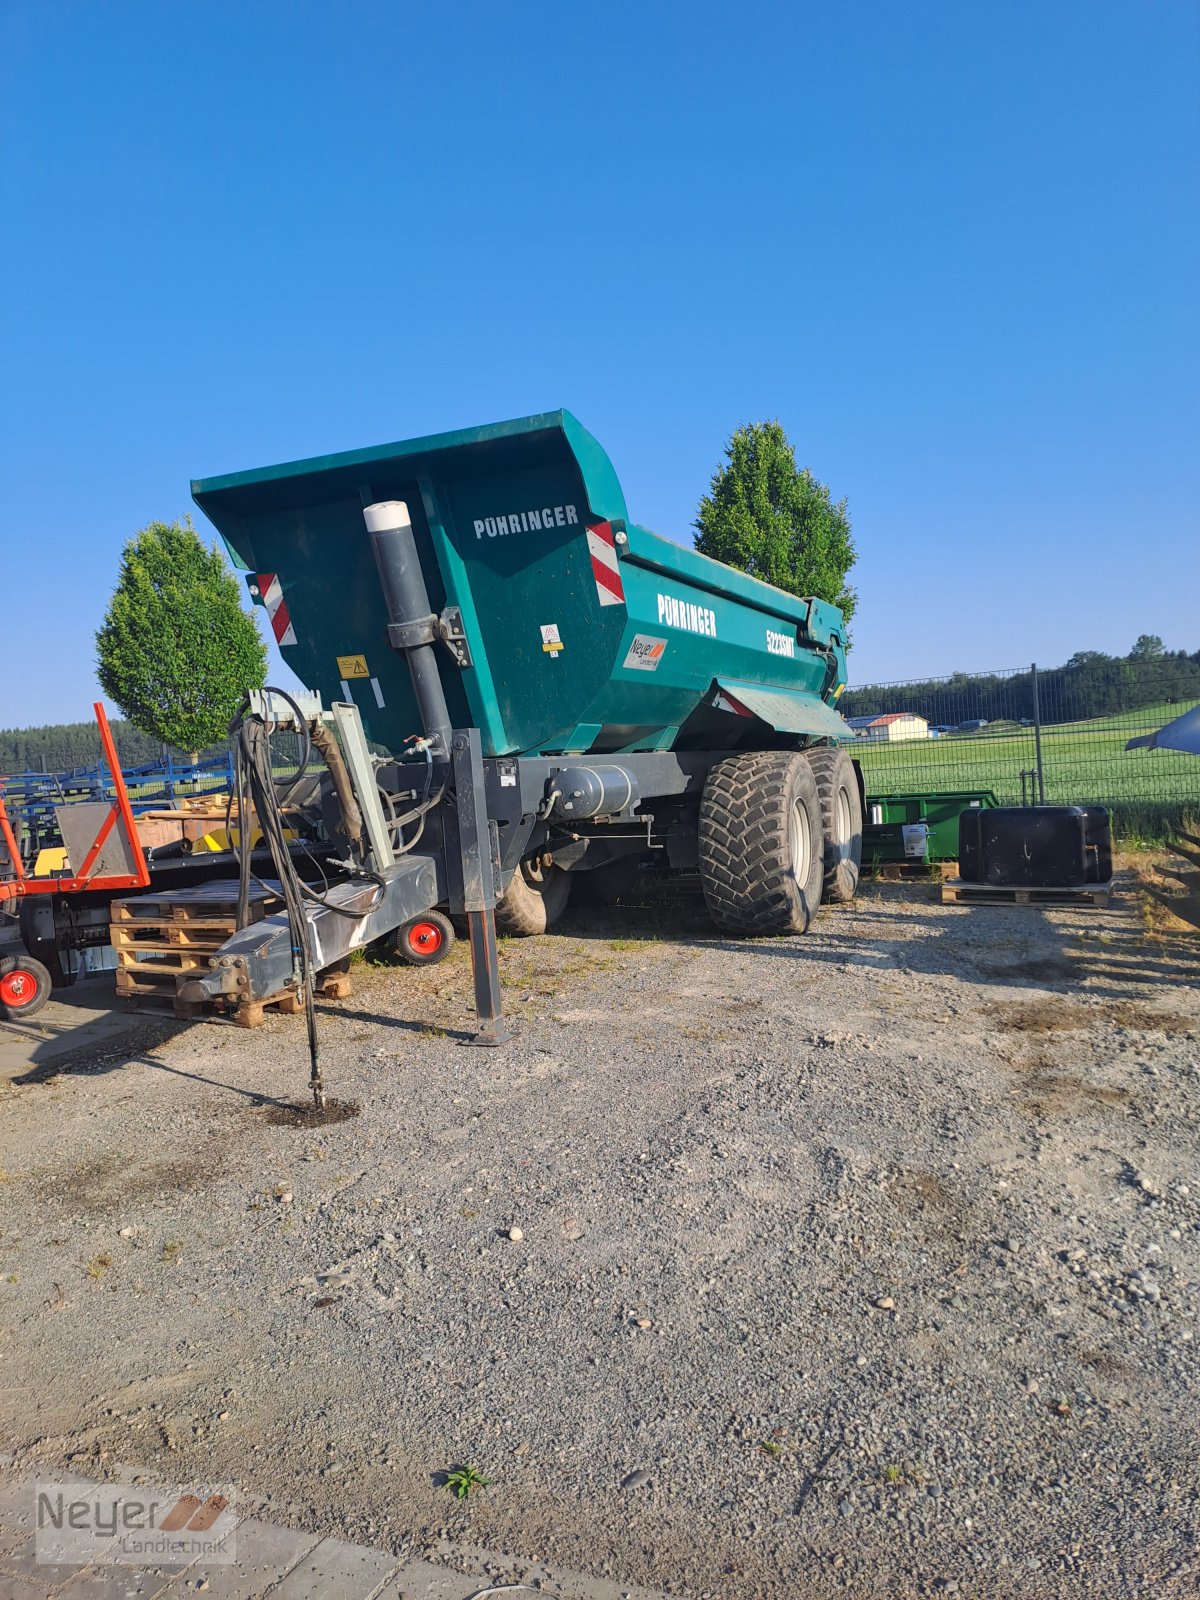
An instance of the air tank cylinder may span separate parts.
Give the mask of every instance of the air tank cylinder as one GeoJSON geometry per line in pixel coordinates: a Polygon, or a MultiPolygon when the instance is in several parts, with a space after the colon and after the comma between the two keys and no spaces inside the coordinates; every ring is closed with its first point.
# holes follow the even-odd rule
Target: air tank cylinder
{"type": "Polygon", "coordinates": [[[640,796],[637,780],[631,772],[616,763],[615,764],[575,765],[562,769],[550,780],[552,790],[559,790],[554,809],[557,815],[574,820],[583,820],[598,816],[631,812],[638,803],[640,796]]]}

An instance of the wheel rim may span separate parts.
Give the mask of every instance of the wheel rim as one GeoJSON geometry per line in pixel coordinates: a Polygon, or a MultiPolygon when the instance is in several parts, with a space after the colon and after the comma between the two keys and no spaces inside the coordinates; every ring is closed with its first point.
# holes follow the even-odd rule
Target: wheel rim
{"type": "Polygon", "coordinates": [[[802,802],[796,800],[789,815],[789,847],[793,877],[801,888],[807,883],[810,865],[810,833],[808,812],[802,802]]]}
{"type": "Polygon", "coordinates": [[[32,1003],[38,992],[38,983],[34,974],[27,970],[18,968],[0,977],[0,999],[5,1005],[14,1009],[19,1009],[32,1003]]]}
{"type": "Polygon", "coordinates": [[[852,820],[850,796],[845,788],[838,788],[833,814],[834,837],[832,841],[837,859],[842,861],[848,857],[851,850],[852,820]]]}
{"type": "Polygon", "coordinates": [[[434,923],[427,921],[419,921],[408,930],[407,941],[410,950],[419,955],[429,955],[438,952],[444,942],[443,930],[434,923]]]}

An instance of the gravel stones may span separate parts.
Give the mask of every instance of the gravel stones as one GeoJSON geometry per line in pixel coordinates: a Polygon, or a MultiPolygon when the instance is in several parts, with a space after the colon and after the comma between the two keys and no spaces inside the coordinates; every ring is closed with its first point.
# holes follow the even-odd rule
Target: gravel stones
{"type": "Polygon", "coordinates": [[[6,1334],[0,1432],[46,1478],[71,1456],[145,1464],[167,1482],[228,1482],[272,1500],[292,1526],[343,1540],[369,1524],[420,1550],[471,1544],[548,1564],[636,1587],[750,1600],[837,1596],[980,1594],[999,1600],[1070,1592],[1075,1600],[1187,1597],[1200,1475],[1194,1446],[1196,1285],[1200,1282],[1200,1201],[1194,1176],[1200,1109],[1194,1045],[1156,1017],[1200,1017],[1200,994],[1169,982],[1171,953],[1144,939],[1131,905],[1102,913],[945,908],[909,885],[865,889],[858,907],[825,912],[805,939],[720,941],[688,904],[567,913],[562,935],[500,944],[506,1003],[522,1030],[516,1043],[485,1055],[456,1045],[472,1000],[466,951],[431,969],[364,967],[353,1007],[321,1009],[325,1079],[360,1110],[346,1123],[277,1125],[247,1095],[292,1103],[304,1085],[303,1030],[280,1018],[255,1031],[182,1029],[114,1073],[79,1073],[9,1091],[0,1130],[5,1228],[0,1254],[6,1334]],[[1118,1013],[1154,1043],[1155,1083],[1113,1041],[1118,1013]],[[494,1483],[459,1506],[434,1476],[470,1463],[494,1483]],[[1040,1032],[1020,1025],[1045,1005],[1073,1025],[1040,1032]]]}

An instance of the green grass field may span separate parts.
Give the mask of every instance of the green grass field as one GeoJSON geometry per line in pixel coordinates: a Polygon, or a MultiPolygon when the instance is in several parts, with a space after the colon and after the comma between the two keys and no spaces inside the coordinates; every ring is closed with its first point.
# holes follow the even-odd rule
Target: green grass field
{"type": "MultiPolygon", "coordinates": [[[[1157,706],[1090,721],[1046,726],[1041,734],[1047,803],[1099,803],[1112,808],[1115,831],[1122,837],[1157,839],[1184,816],[1200,814],[1200,757],[1164,750],[1125,751],[1126,740],[1154,731],[1198,702],[1157,706]]],[[[1021,772],[1036,767],[1034,729],[1009,729],[895,743],[858,741],[852,751],[862,764],[868,793],[991,788],[1003,805],[1021,801],[1021,772]]]]}

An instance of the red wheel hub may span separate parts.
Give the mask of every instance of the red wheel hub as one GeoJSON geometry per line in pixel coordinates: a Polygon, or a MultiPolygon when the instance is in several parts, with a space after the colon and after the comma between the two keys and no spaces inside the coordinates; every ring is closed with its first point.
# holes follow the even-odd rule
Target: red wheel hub
{"type": "Polygon", "coordinates": [[[410,928],[407,935],[408,944],[414,952],[424,955],[432,954],[440,949],[444,941],[443,931],[437,924],[427,921],[419,921],[410,928]]]}
{"type": "Polygon", "coordinates": [[[31,1003],[38,993],[38,983],[34,974],[28,970],[17,968],[0,977],[0,1002],[13,1009],[18,1009],[31,1003]]]}

